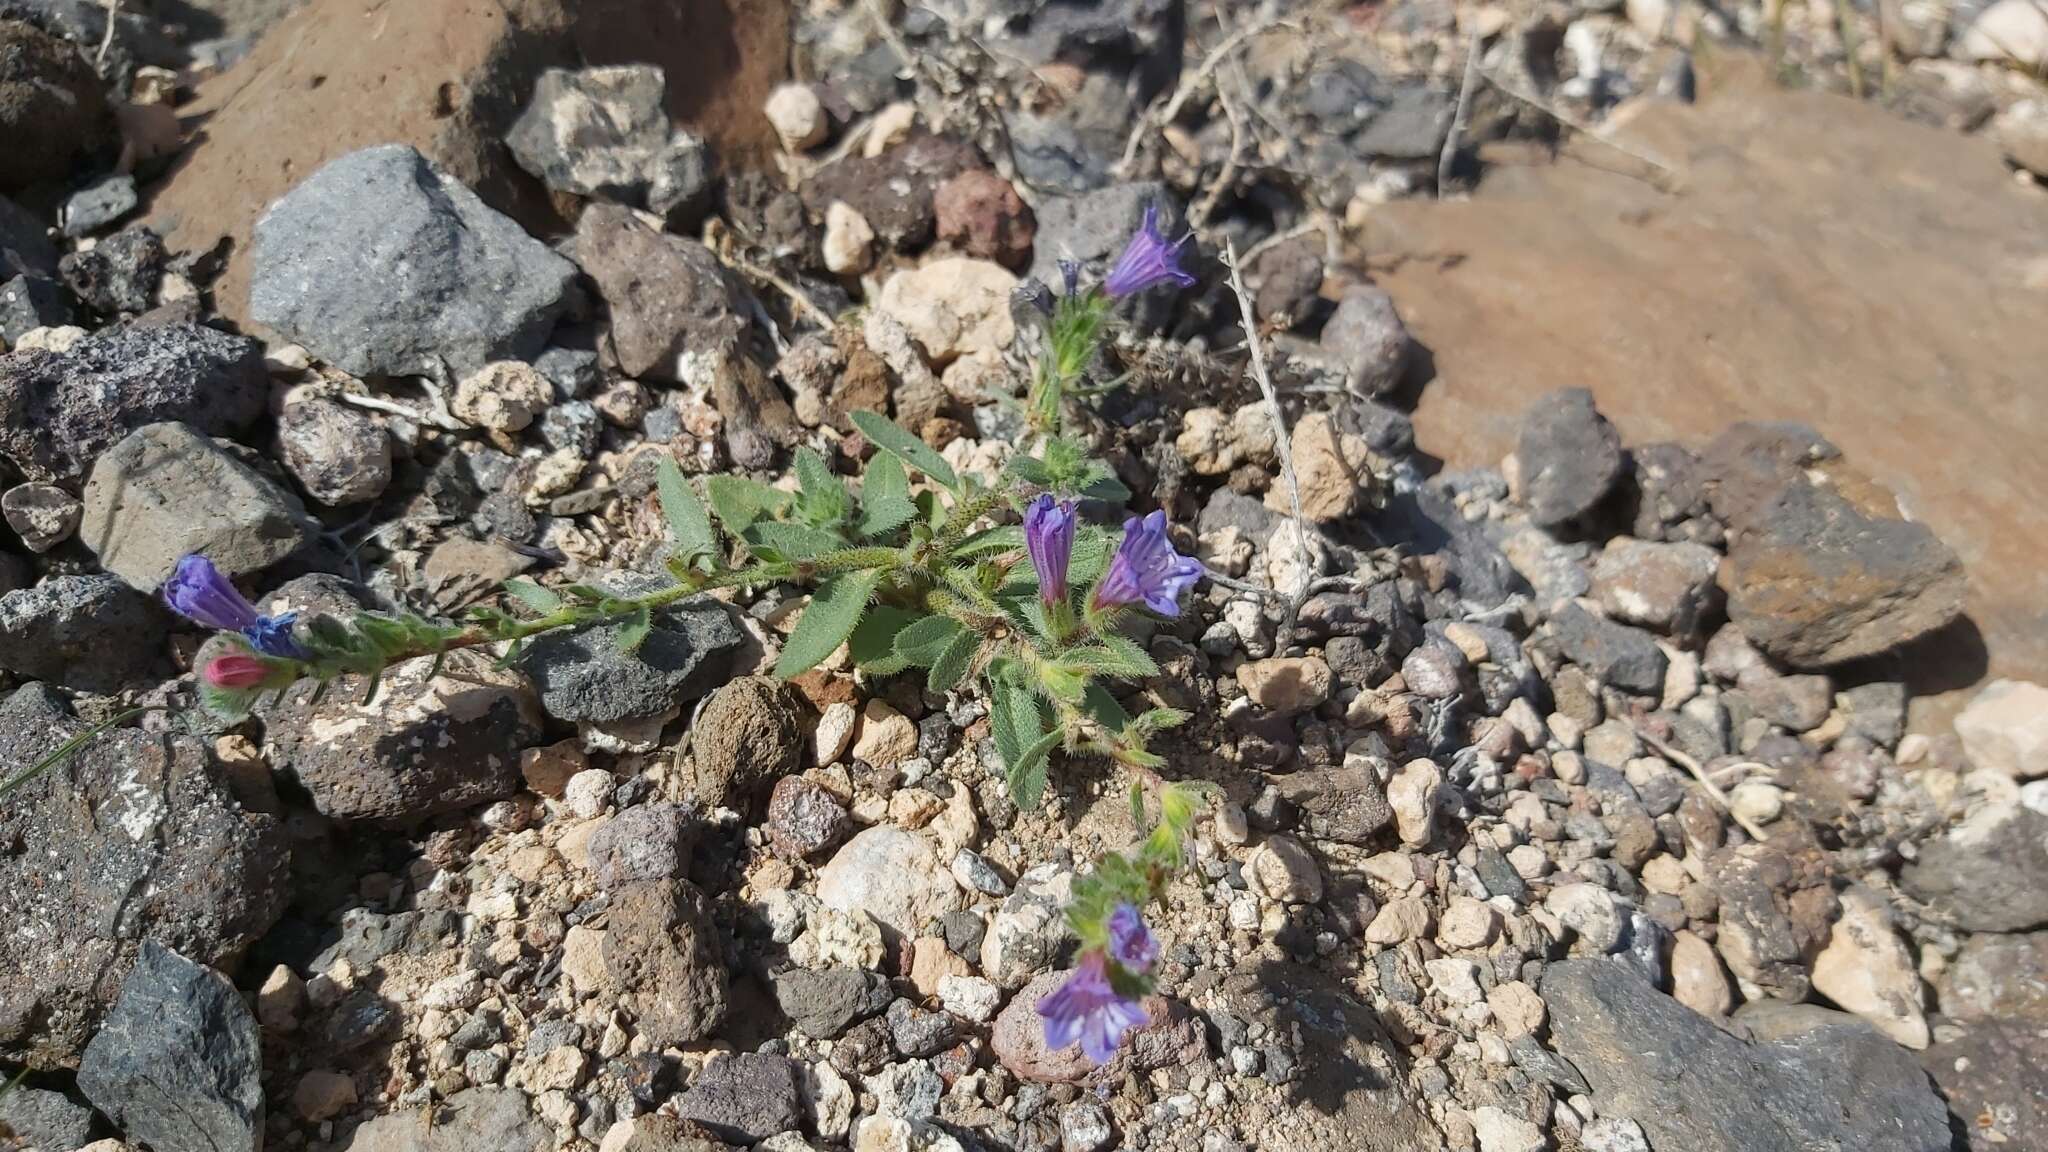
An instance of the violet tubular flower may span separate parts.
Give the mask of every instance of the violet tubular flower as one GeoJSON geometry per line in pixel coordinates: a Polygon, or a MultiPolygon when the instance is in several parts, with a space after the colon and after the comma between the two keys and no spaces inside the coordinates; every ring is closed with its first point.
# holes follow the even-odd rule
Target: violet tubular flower
{"type": "Polygon", "coordinates": [[[1146,1025],[1150,1019],[1136,1000],[1119,994],[1112,986],[1107,969],[1107,959],[1101,951],[1091,951],[1081,956],[1079,965],[1060,987],[1040,1000],[1035,1008],[1044,1021],[1046,1046],[1050,1050],[1061,1050],[1078,1042],[1087,1058],[1095,1064],[1105,1064],[1113,1057],[1125,1031],[1146,1025]]]}
{"type": "Polygon", "coordinates": [[[1103,284],[1103,290],[1111,296],[1123,298],[1168,281],[1187,288],[1197,283],[1196,278],[1179,268],[1179,256],[1189,237],[1170,243],[1158,229],[1158,209],[1156,203],[1146,206],[1140,229],[1133,235],[1103,284]]]}
{"type": "Polygon", "coordinates": [[[1145,924],[1138,908],[1128,902],[1117,905],[1108,918],[1108,953],[1117,963],[1135,973],[1143,974],[1149,971],[1159,954],[1159,942],[1145,924]]]}
{"type": "Polygon", "coordinates": [[[293,612],[273,617],[263,615],[205,556],[193,554],[182,557],[162,588],[162,599],[173,611],[205,627],[242,635],[260,654],[285,659],[303,659],[305,654],[292,635],[293,612]]]}
{"type": "Polygon", "coordinates": [[[1056,501],[1051,494],[1042,494],[1027,508],[1024,518],[1024,532],[1027,550],[1039,583],[1042,601],[1049,606],[1064,601],[1067,594],[1069,563],[1078,523],[1075,504],[1071,501],[1056,501]]]}
{"type": "Polygon", "coordinates": [[[1124,534],[1108,569],[1096,589],[1092,603],[1097,610],[1139,602],[1162,617],[1178,617],[1180,610],[1179,597],[1199,580],[1205,570],[1198,560],[1178,554],[1167,536],[1165,511],[1157,510],[1143,518],[1132,517],[1126,521],[1124,534]]]}

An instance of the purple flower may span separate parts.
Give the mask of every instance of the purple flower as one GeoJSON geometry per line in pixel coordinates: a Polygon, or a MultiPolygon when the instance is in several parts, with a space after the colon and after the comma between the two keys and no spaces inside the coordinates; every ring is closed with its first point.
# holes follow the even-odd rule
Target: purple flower
{"type": "Polygon", "coordinates": [[[1127,518],[1124,534],[1117,551],[1094,594],[1094,605],[1098,609],[1139,602],[1161,616],[1178,617],[1180,596],[1204,574],[1203,566],[1195,559],[1178,555],[1167,536],[1165,511],[1156,511],[1143,518],[1127,518]]]}
{"type": "Polygon", "coordinates": [[[1079,1042],[1086,1058],[1099,1065],[1110,1061],[1125,1031],[1146,1025],[1150,1019],[1136,1000],[1118,994],[1109,981],[1104,953],[1092,950],[1081,957],[1080,964],[1060,987],[1040,1000],[1035,1008],[1044,1020],[1046,1048],[1057,1051],[1079,1042]]]}
{"type": "Polygon", "coordinates": [[[1078,522],[1075,505],[1073,501],[1056,501],[1051,494],[1042,494],[1027,508],[1024,518],[1024,530],[1027,550],[1039,582],[1043,602],[1048,605],[1061,602],[1066,596],[1069,562],[1078,522]]]}
{"type": "Polygon", "coordinates": [[[162,599],[172,610],[205,627],[219,631],[239,633],[261,654],[286,659],[303,659],[305,654],[292,636],[293,612],[273,617],[263,615],[204,555],[193,554],[182,557],[162,588],[162,599]]]}
{"type": "Polygon", "coordinates": [[[1138,909],[1129,903],[1120,903],[1110,914],[1107,924],[1109,940],[1108,947],[1109,955],[1125,968],[1140,974],[1147,973],[1159,954],[1159,942],[1145,924],[1138,909]]]}
{"type": "Polygon", "coordinates": [[[1158,229],[1158,209],[1156,203],[1147,205],[1140,229],[1132,237],[1103,284],[1104,290],[1113,297],[1125,297],[1170,280],[1183,288],[1197,283],[1195,277],[1181,270],[1178,264],[1179,255],[1188,238],[1169,243],[1158,229]]]}

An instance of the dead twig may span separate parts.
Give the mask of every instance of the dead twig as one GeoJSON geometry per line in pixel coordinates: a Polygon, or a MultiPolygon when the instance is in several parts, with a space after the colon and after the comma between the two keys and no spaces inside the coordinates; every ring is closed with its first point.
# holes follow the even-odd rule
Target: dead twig
{"type": "Polygon", "coordinates": [[[1732,819],[1757,842],[1765,842],[1770,838],[1758,824],[1734,810],[1728,797],[1698,760],[1638,726],[1636,730],[1639,737],[1655,751],[1684,768],[1699,782],[1712,800],[1729,813],[1732,819]]]}
{"type": "Polygon", "coordinates": [[[1319,210],[1312,210],[1307,219],[1291,228],[1266,237],[1245,250],[1242,257],[1247,266],[1256,264],[1259,257],[1277,246],[1314,232],[1321,232],[1325,241],[1325,263],[1338,263],[1341,252],[1341,244],[1333,219],[1319,210]]]}
{"type": "MultiPolygon", "coordinates": [[[[1224,262],[1229,274],[1229,281],[1238,306],[1250,360],[1250,370],[1268,408],[1275,430],[1275,450],[1281,464],[1282,477],[1289,495],[1302,565],[1309,568],[1314,562],[1314,552],[1310,545],[1289,434],[1277,393],[1268,370],[1250,296],[1245,284],[1234,240],[1226,237],[1224,262]]],[[[1298,590],[1288,595],[1286,612],[1276,633],[1275,652],[1284,651],[1301,608],[1315,583],[1312,570],[1298,590]]]]}
{"type": "Polygon", "coordinates": [[[1219,81],[1216,86],[1217,99],[1225,114],[1230,130],[1230,141],[1227,155],[1215,178],[1198,199],[1191,210],[1188,219],[1189,227],[1200,234],[1223,195],[1232,185],[1238,173],[1245,134],[1244,118],[1227,92],[1227,86],[1219,81]]]}
{"type": "Polygon", "coordinates": [[[1654,169],[1666,178],[1661,181],[1650,181],[1668,191],[1676,184],[1678,173],[1675,166],[1655,154],[1616,139],[1537,96],[1522,90],[1492,74],[1481,70],[1482,77],[1499,91],[1543,113],[1568,129],[1654,169]]]}
{"type": "Polygon", "coordinates": [[[1479,77],[1482,39],[1480,33],[1475,30],[1469,40],[1462,80],[1453,118],[1438,160],[1436,197],[1442,201],[1450,181],[1450,177],[1461,136],[1469,124],[1470,101],[1479,77]]]}
{"type": "Polygon", "coordinates": [[[421,410],[399,402],[375,396],[343,392],[335,397],[341,402],[369,410],[397,416],[422,426],[436,427],[451,431],[467,431],[467,426],[450,416],[436,412],[421,410]]]}
{"type": "Polygon", "coordinates": [[[1123,155],[1115,167],[1117,175],[1127,176],[1145,137],[1162,129],[1176,118],[1188,100],[1210,79],[1222,62],[1251,38],[1280,27],[1298,28],[1292,21],[1270,19],[1247,25],[1230,34],[1207,54],[1193,73],[1185,75],[1163,105],[1156,104],[1138,119],[1127,139],[1123,155]]]}
{"type": "Polygon", "coordinates": [[[103,67],[115,36],[117,23],[122,0],[106,0],[107,14],[107,24],[95,56],[95,69],[103,67]]]}
{"type": "Polygon", "coordinates": [[[833,328],[834,319],[800,287],[771,269],[756,263],[741,255],[733,241],[733,236],[714,220],[705,230],[705,240],[723,262],[746,277],[774,288],[785,296],[797,310],[826,330],[833,328]]]}

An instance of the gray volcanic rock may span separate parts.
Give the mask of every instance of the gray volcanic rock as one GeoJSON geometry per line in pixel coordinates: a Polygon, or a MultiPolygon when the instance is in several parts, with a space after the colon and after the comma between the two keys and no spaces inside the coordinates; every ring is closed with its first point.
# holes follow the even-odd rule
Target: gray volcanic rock
{"type": "Polygon", "coordinates": [[[260,345],[247,338],[196,325],[173,324],[156,327],[125,325],[96,331],[63,354],[34,350],[0,356],[0,453],[30,477],[73,481],[85,475],[98,457],[138,427],[167,421],[185,424],[208,436],[234,436],[263,415],[269,388],[260,345]]]}
{"type": "Polygon", "coordinates": [[[1798,424],[1736,424],[1703,451],[1713,511],[1728,524],[1732,538],[1719,580],[1728,594],[1728,616],[1759,649],[1797,668],[1823,667],[1886,652],[1947,625],[1961,613],[1967,581],[1959,558],[1924,525],[1902,517],[1894,495],[1843,462],[1837,449],[1811,429],[1798,424]]]}
{"type": "Polygon", "coordinates": [[[316,808],[332,819],[402,825],[508,796],[519,788],[518,753],[541,738],[540,721],[522,678],[492,669],[487,660],[451,658],[446,669],[463,677],[431,676],[431,661],[409,660],[387,670],[375,699],[363,702],[363,684],[353,678],[337,684],[315,704],[311,685],[303,682],[287,691],[281,704],[261,708],[269,759],[277,771],[291,774],[311,795],[316,808]]]}
{"type": "Polygon", "coordinates": [[[109,693],[155,670],[161,659],[160,645],[170,625],[170,614],[150,599],[111,575],[62,575],[0,597],[0,668],[28,679],[45,680],[69,688],[109,693]]]}
{"type": "Polygon", "coordinates": [[[78,1075],[80,1090],[130,1138],[161,1152],[258,1152],[263,1142],[264,1095],[261,1084],[261,1045],[256,1019],[233,985],[218,973],[152,941],[144,941],[137,963],[127,974],[114,1007],[84,1053],[78,1075]]]}
{"type": "Polygon", "coordinates": [[[443,361],[460,377],[496,359],[529,359],[541,351],[567,300],[576,269],[410,146],[384,145],[349,153],[321,167],[268,209],[255,226],[251,257],[250,317],[301,343],[315,354],[357,376],[433,374],[443,361]]]}
{"type": "MultiPolygon", "coordinates": [[[[621,622],[558,631],[532,639],[522,652],[519,667],[532,679],[548,716],[568,722],[614,723],[663,715],[702,695],[731,676],[733,658],[746,639],[723,605],[701,601],[672,604],[654,613],[652,627],[634,652],[623,652],[620,643],[627,625],[621,622]]],[[[641,574],[620,572],[597,576],[591,583],[617,595],[644,595],[667,582],[641,574]]]]}
{"type": "Polygon", "coordinates": [[[1880,1148],[1892,1152],[1949,1152],[1948,1111],[1929,1086],[1913,1056],[1853,1017],[1809,1006],[1784,1006],[1797,1015],[1755,1018],[1762,1043],[1745,1043],[1654,988],[1632,966],[1607,960],[1571,960],[1550,965],[1540,988],[1549,1010],[1553,1047],[1585,1077],[1600,1113],[1633,1117],[1642,1125],[1653,1147],[1709,1152],[1755,1152],[1792,1148],[1848,1152],[1880,1148]]]}
{"type": "Polygon", "coordinates": [[[1643,696],[1660,693],[1669,661],[1648,632],[1598,617],[1574,602],[1553,617],[1552,624],[1562,651],[1576,664],[1609,685],[1643,696]]]}
{"type": "MultiPolygon", "coordinates": [[[[205,748],[196,740],[118,728],[95,739],[70,760],[22,786],[0,810],[0,912],[8,931],[0,936],[0,1058],[44,1069],[75,1063],[143,942],[151,939],[208,964],[230,965],[274,923],[285,907],[288,863],[284,834],[275,818],[243,812],[209,766],[205,748]]],[[[0,770],[11,776],[84,728],[46,689],[31,685],[0,703],[0,770]]]]}
{"type": "Polygon", "coordinates": [[[57,250],[47,236],[44,223],[4,195],[0,197],[0,278],[10,278],[18,273],[35,273],[47,276],[55,273],[59,259],[57,250]]]}
{"type": "Polygon", "coordinates": [[[2048,817],[2009,799],[1986,803],[1953,827],[1921,843],[1917,859],[1905,867],[1900,877],[1906,890],[1916,898],[1942,909],[1965,931],[2014,932],[2048,925],[2048,817]]]}
{"type": "Polygon", "coordinates": [[[622,1000],[636,1015],[639,1034],[662,1046],[690,1044],[711,1035],[725,1017],[729,978],[706,896],[686,879],[629,881],[613,891],[608,926],[602,946],[603,963],[616,987],[629,990],[622,1000]]]}
{"type": "Polygon", "coordinates": [[[574,244],[577,261],[597,286],[611,312],[611,335],[621,369],[629,376],[671,382],[683,379],[679,358],[689,354],[703,355],[730,346],[745,329],[742,298],[714,254],[699,242],[650,228],[629,210],[614,204],[596,203],[587,208],[579,220],[574,244]]]}
{"type": "Polygon", "coordinates": [[[230,577],[257,572],[297,552],[314,530],[299,500],[187,425],[164,422],[139,428],[99,458],[84,489],[80,539],[98,558],[102,567],[141,591],[155,591],[186,554],[203,554],[230,577]]]}
{"type": "Polygon", "coordinates": [[[1569,388],[1538,399],[1525,416],[1516,451],[1522,476],[1521,495],[1535,523],[1547,527],[1563,524],[1588,513],[1606,497],[1622,474],[1624,460],[1618,431],[1596,410],[1590,390],[1569,388]]]}
{"type": "Polygon", "coordinates": [[[101,145],[111,134],[114,122],[97,73],[76,46],[27,22],[18,20],[0,20],[0,139],[8,143],[0,153],[0,191],[11,192],[45,181],[60,180],[69,174],[74,158],[101,145]]]}

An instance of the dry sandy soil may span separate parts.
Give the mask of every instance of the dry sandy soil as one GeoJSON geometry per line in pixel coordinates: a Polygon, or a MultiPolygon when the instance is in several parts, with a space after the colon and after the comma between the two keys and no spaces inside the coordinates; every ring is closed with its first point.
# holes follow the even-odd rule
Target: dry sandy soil
{"type": "MultiPolygon", "coordinates": [[[[1823,94],[1776,91],[1739,62],[1704,80],[1700,104],[1647,106],[1617,134],[1678,170],[1674,195],[1630,174],[1643,165],[1587,139],[1558,156],[1502,151],[1468,203],[1395,202],[1376,215],[1368,236],[1369,263],[1435,361],[1416,414],[1419,444],[1454,467],[1495,463],[1511,449],[1522,410],[1542,392],[1588,386],[1631,444],[1669,438],[1699,444],[1732,420],[1798,419],[1816,426],[1961,554],[1971,574],[1969,621],[1919,650],[1896,656],[1893,671],[1930,690],[1956,689],[1986,675],[2048,680],[2048,452],[2048,193],[2016,183],[1989,142],[1905,121],[1878,108],[1823,94]]],[[[1931,699],[1919,724],[1938,723],[1961,693],[1931,699]]]]}

